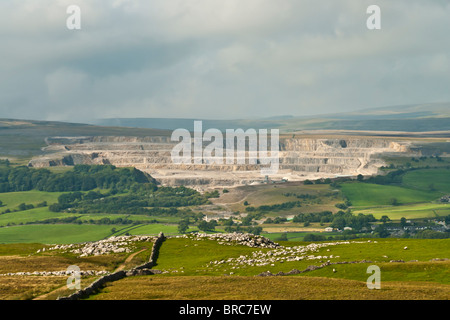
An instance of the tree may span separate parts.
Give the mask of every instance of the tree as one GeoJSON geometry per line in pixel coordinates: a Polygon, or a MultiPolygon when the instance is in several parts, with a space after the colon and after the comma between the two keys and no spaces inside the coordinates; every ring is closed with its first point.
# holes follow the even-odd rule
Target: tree
{"type": "Polygon", "coordinates": [[[214,231],[217,224],[218,223],[214,220],[210,220],[212,221],[208,222],[204,220],[202,220],[198,225],[198,229],[202,231],[214,231]]]}
{"type": "Polygon", "coordinates": [[[308,234],[304,237],[303,241],[323,241],[327,239],[324,237],[325,236],[312,234],[308,234]]]}
{"type": "Polygon", "coordinates": [[[384,224],[387,222],[391,221],[389,217],[387,215],[383,215],[380,219],[380,221],[384,224]]]}
{"type": "Polygon", "coordinates": [[[395,206],[399,205],[399,202],[397,198],[391,198],[389,201],[391,205],[395,206]]]}
{"type": "Polygon", "coordinates": [[[405,216],[404,218],[403,216],[400,220],[400,225],[401,223],[402,228],[406,226],[407,225],[406,220],[405,216]]]}
{"type": "Polygon", "coordinates": [[[345,223],[346,223],[344,218],[339,216],[339,217],[334,218],[331,224],[331,227],[339,229],[343,229],[345,227],[345,223]]]}
{"type": "Polygon", "coordinates": [[[387,238],[389,236],[389,232],[387,231],[383,225],[380,225],[375,229],[375,233],[381,238],[387,238]]]}
{"type": "Polygon", "coordinates": [[[246,217],[242,218],[242,222],[241,222],[243,226],[250,226],[253,219],[251,216],[247,215],[246,217]]]}
{"type": "Polygon", "coordinates": [[[344,210],[348,208],[346,204],[344,203],[339,203],[335,205],[335,207],[340,209],[344,210]]]}
{"type": "Polygon", "coordinates": [[[364,176],[362,174],[358,174],[357,177],[357,181],[362,182],[364,180],[364,176]]]}
{"type": "Polygon", "coordinates": [[[287,234],[285,231],[284,234],[283,232],[277,240],[278,241],[288,241],[287,234]]]}
{"type": "Polygon", "coordinates": [[[178,232],[182,234],[186,233],[186,231],[187,231],[189,227],[187,223],[185,222],[187,221],[180,221],[179,225],[178,226],[178,232]]]}

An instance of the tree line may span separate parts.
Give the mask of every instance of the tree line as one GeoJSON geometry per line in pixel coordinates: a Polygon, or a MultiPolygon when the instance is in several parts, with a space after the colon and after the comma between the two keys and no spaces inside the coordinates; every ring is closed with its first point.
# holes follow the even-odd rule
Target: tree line
{"type": "Polygon", "coordinates": [[[53,172],[44,168],[37,169],[24,166],[15,167],[5,166],[0,166],[0,193],[36,190],[51,192],[86,191],[97,189],[117,189],[121,190],[131,188],[134,184],[146,183],[154,185],[154,181],[151,176],[141,171],[134,168],[117,168],[112,165],[75,165],[72,170],[60,173],[53,172]]]}

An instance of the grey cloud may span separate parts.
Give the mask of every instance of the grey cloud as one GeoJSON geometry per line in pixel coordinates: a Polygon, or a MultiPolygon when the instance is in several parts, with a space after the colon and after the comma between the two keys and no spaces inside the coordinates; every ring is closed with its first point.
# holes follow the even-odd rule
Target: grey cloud
{"type": "Polygon", "coordinates": [[[450,4],[446,1],[376,1],[382,9],[382,31],[370,31],[365,27],[367,6],[373,1],[328,0],[324,1],[299,0],[227,0],[167,1],[107,0],[97,1],[79,0],[41,1],[27,0],[19,1],[5,0],[0,3],[0,117],[34,118],[38,119],[84,121],[91,118],[110,117],[186,117],[209,118],[249,118],[284,114],[303,115],[354,110],[367,107],[440,101],[450,101],[449,42],[447,38],[450,27],[450,4]],[[76,4],[82,8],[82,30],[72,31],[65,29],[66,6],[76,4]]]}

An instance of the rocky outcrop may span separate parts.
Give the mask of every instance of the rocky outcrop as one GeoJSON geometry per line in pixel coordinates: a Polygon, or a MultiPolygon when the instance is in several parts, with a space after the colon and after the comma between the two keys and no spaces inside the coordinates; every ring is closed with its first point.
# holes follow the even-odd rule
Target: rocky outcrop
{"type": "Polygon", "coordinates": [[[207,240],[211,240],[216,241],[220,244],[225,245],[242,245],[254,248],[272,248],[272,249],[280,247],[280,245],[271,241],[271,240],[262,236],[246,233],[241,233],[236,232],[232,233],[223,234],[219,233],[213,234],[195,233],[190,235],[177,236],[180,237],[189,238],[195,241],[207,240]]]}
{"type": "Polygon", "coordinates": [[[132,251],[132,247],[133,243],[137,242],[148,241],[156,241],[158,238],[150,236],[114,236],[109,238],[93,242],[87,242],[78,244],[56,245],[47,249],[43,248],[38,250],[37,253],[39,253],[46,250],[51,251],[58,250],[64,253],[70,253],[77,254],[78,257],[95,256],[110,254],[115,253],[121,253],[123,252],[128,253],[132,251]]]}
{"type": "MultiPolygon", "coordinates": [[[[228,186],[261,183],[264,178],[261,173],[262,164],[236,164],[206,164],[173,164],[171,157],[171,151],[176,144],[170,141],[170,137],[165,136],[139,137],[110,137],[96,136],[94,137],[51,137],[46,139],[47,147],[43,149],[47,154],[30,160],[29,167],[67,166],[82,164],[110,164],[122,167],[134,167],[151,175],[163,185],[172,186],[182,185],[191,186],[228,186]]],[[[355,176],[359,174],[369,175],[377,173],[379,167],[385,165],[378,155],[385,154],[410,153],[409,141],[392,140],[394,138],[366,137],[324,138],[312,138],[307,136],[280,137],[279,148],[279,169],[277,174],[271,176],[272,180],[285,178],[290,181],[300,181],[308,179],[331,178],[344,175],[355,176]]]]}

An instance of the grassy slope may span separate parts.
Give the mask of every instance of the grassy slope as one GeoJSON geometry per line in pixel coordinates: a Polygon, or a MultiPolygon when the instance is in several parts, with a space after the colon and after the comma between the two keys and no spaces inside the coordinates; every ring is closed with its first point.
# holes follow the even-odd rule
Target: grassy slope
{"type": "Polygon", "coordinates": [[[295,262],[261,267],[251,267],[234,271],[233,275],[225,276],[226,264],[212,271],[205,271],[204,265],[210,261],[245,255],[257,250],[249,247],[220,245],[212,241],[194,241],[187,239],[169,239],[162,245],[156,269],[170,271],[169,275],[148,276],[128,278],[110,284],[92,299],[450,299],[450,274],[448,261],[431,262],[430,259],[440,257],[450,257],[449,240],[384,239],[374,242],[355,243],[330,247],[328,252],[326,247],[319,251],[340,255],[335,261],[349,261],[371,259],[372,263],[332,265],[315,271],[295,276],[275,277],[253,277],[259,272],[269,270],[273,273],[280,271],[288,271],[295,267],[302,269],[311,264],[319,265],[318,261],[295,262]],[[380,265],[382,286],[382,290],[368,290],[366,286],[367,267],[372,264],[380,265]],[[390,263],[389,259],[418,260],[420,262],[390,263]],[[334,267],[338,272],[333,272],[334,267]]]}
{"type": "Polygon", "coordinates": [[[445,216],[450,214],[450,204],[436,204],[427,203],[423,204],[419,204],[398,206],[394,206],[374,208],[358,210],[354,210],[355,214],[363,213],[364,214],[373,214],[375,218],[379,219],[384,215],[388,215],[390,219],[394,220],[398,220],[404,217],[407,219],[424,218],[428,217],[433,218],[437,216],[445,216]]]}
{"type": "Polygon", "coordinates": [[[60,244],[75,243],[99,240],[111,235],[111,231],[112,225],[85,225],[63,224],[45,225],[28,225],[0,228],[0,243],[34,243],[36,242],[52,244],[60,244]]]}
{"type": "Polygon", "coordinates": [[[6,226],[10,223],[14,223],[19,226],[20,222],[24,224],[28,222],[40,221],[48,219],[57,218],[62,218],[74,216],[74,214],[72,214],[61,212],[52,212],[48,210],[48,207],[42,207],[23,211],[13,212],[7,213],[0,215],[0,226],[6,226]]]}
{"type": "Polygon", "coordinates": [[[395,186],[380,185],[365,183],[346,183],[342,185],[342,191],[349,199],[354,207],[362,207],[386,205],[391,205],[391,198],[396,198],[400,204],[410,204],[415,203],[428,202],[439,198],[439,192],[424,191],[395,186]]]}
{"type": "Polygon", "coordinates": [[[4,205],[0,209],[1,212],[7,209],[11,210],[16,209],[19,204],[23,203],[36,205],[45,201],[49,204],[56,203],[58,198],[62,193],[60,192],[46,192],[33,190],[31,191],[0,193],[0,199],[4,205]]]}
{"type": "MultiPolygon", "coordinates": [[[[219,260],[251,254],[257,249],[241,246],[234,246],[220,245],[213,241],[208,240],[200,241],[179,238],[167,240],[164,244],[156,268],[163,270],[177,270],[184,275],[222,275],[231,272],[237,275],[247,276],[255,275],[268,270],[274,273],[281,271],[287,272],[295,268],[301,270],[312,264],[322,264],[317,260],[309,260],[279,263],[274,263],[274,267],[270,265],[249,267],[238,269],[232,269],[225,263],[217,267],[207,268],[207,263],[214,260],[219,260]]],[[[406,261],[417,260],[424,262],[434,258],[445,258],[450,257],[450,240],[391,239],[379,239],[377,243],[364,241],[353,241],[349,244],[344,244],[320,249],[315,255],[330,255],[339,256],[339,258],[331,258],[332,262],[344,261],[369,260],[384,263],[394,260],[402,260],[406,261]],[[406,246],[409,250],[403,250],[406,246]]],[[[282,244],[292,246],[302,244],[298,242],[286,242],[282,244]]],[[[445,280],[450,284],[450,279],[445,280]]]]}
{"type": "Polygon", "coordinates": [[[441,193],[445,194],[450,193],[450,170],[446,169],[423,169],[416,171],[408,172],[403,178],[403,185],[421,190],[430,191],[430,187],[434,190],[441,193]]]}

